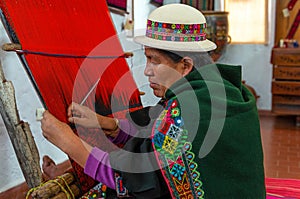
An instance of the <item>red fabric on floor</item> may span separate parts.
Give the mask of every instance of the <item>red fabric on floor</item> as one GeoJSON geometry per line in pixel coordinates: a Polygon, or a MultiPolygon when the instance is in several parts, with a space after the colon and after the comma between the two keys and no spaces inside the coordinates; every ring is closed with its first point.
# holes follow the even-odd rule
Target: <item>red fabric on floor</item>
{"type": "Polygon", "coordinates": [[[288,199],[286,198],[293,199],[299,199],[300,197],[300,179],[289,179],[271,178],[267,178],[265,179],[267,195],[267,199],[283,198],[288,199]]]}

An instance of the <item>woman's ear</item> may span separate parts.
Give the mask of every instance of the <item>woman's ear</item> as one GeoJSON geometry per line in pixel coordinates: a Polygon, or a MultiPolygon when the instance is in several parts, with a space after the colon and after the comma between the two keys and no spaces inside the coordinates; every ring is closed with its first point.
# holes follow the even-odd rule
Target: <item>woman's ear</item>
{"type": "Polygon", "coordinates": [[[185,76],[191,72],[193,68],[194,62],[193,64],[193,59],[189,57],[185,56],[187,57],[183,57],[182,60],[182,64],[183,62],[182,67],[183,67],[182,70],[182,75],[185,76]]]}

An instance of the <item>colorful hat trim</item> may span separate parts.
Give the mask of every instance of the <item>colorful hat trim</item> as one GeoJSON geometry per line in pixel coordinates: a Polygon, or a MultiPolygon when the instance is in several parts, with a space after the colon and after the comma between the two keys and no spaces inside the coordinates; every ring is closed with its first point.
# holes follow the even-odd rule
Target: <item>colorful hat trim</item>
{"type": "Polygon", "coordinates": [[[153,39],[159,40],[172,41],[187,42],[198,41],[202,41],[206,40],[206,23],[200,24],[179,24],[165,23],[149,20],[148,19],[147,24],[146,36],[153,39]]]}

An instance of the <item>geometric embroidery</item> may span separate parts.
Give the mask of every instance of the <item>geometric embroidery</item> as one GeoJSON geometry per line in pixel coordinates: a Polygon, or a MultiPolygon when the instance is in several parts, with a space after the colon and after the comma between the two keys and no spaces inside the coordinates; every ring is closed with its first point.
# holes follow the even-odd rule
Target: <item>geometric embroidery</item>
{"type": "Polygon", "coordinates": [[[192,161],[194,158],[194,154],[192,153],[186,152],[186,158],[190,161],[192,161]]]}
{"type": "Polygon", "coordinates": [[[161,114],[158,119],[161,120],[166,116],[167,112],[167,110],[164,110],[161,114]]]}
{"type": "Polygon", "coordinates": [[[167,134],[168,136],[177,141],[178,141],[178,139],[182,133],[183,130],[180,128],[172,124],[171,123],[170,130],[167,134]]]}
{"type": "Polygon", "coordinates": [[[195,179],[199,177],[200,176],[199,172],[195,171],[192,173],[192,177],[195,179]]]}
{"type": "Polygon", "coordinates": [[[174,124],[177,126],[182,127],[184,125],[183,121],[181,117],[175,117],[174,120],[174,124]]]}
{"type": "Polygon", "coordinates": [[[82,196],[81,195],[80,199],[94,199],[105,198],[106,196],[106,194],[107,186],[101,183],[98,184],[82,196]]]}
{"type": "Polygon", "coordinates": [[[157,149],[158,147],[158,149],[162,148],[163,142],[164,144],[165,135],[162,134],[162,133],[158,133],[154,135],[153,141],[157,149]]]}
{"type": "Polygon", "coordinates": [[[179,108],[175,107],[177,108],[173,108],[171,111],[172,118],[173,117],[178,117],[180,115],[180,111],[179,108]]]}
{"type": "Polygon", "coordinates": [[[191,187],[189,181],[188,183],[188,178],[186,173],[183,178],[182,183],[177,183],[176,186],[179,197],[177,198],[195,198],[193,192],[192,193],[193,188],[191,187]]]}
{"type": "Polygon", "coordinates": [[[186,168],[178,164],[174,164],[172,168],[171,174],[176,178],[177,178],[178,181],[181,181],[183,178],[183,176],[185,169],[186,168]]]}
{"type": "Polygon", "coordinates": [[[171,105],[171,108],[175,108],[178,107],[178,103],[177,100],[173,100],[175,101],[170,101],[171,103],[170,107],[171,105]]]}
{"type": "Polygon", "coordinates": [[[116,188],[117,196],[120,197],[127,197],[128,195],[128,191],[123,185],[123,180],[121,176],[120,177],[119,173],[115,172],[115,180],[116,188]]]}
{"type": "Polygon", "coordinates": [[[187,141],[187,136],[188,132],[184,128],[184,122],[181,116],[181,112],[179,104],[177,100],[168,100],[165,109],[156,121],[152,133],[152,139],[153,147],[155,147],[155,154],[156,154],[160,164],[162,173],[165,178],[170,190],[171,195],[175,198],[204,198],[204,191],[201,189],[202,183],[200,180],[200,174],[197,170],[198,165],[194,161],[195,154],[191,150],[193,145],[187,141]]]}
{"type": "Polygon", "coordinates": [[[178,144],[178,142],[174,140],[167,136],[166,135],[162,148],[163,149],[167,152],[171,154],[173,154],[175,151],[178,144]]]}
{"type": "Polygon", "coordinates": [[[167,122],[164,120],[162,120],[160,125],[159,125],[157,130],[161,133],[166,135],[168,133],[171,123],[167,122]]]}

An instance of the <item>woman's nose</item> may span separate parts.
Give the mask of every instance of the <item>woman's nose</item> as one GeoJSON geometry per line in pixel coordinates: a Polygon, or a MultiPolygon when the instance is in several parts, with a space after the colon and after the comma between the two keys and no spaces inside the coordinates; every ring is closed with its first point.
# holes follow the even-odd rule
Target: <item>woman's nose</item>
{"type": "Polygon", "coordinates": [[[152,76],[153,74],[153,69],[151,65],[152,64],[147,63],[145,68],[144,71],[144,75],[147,76],[152,76]]]}

